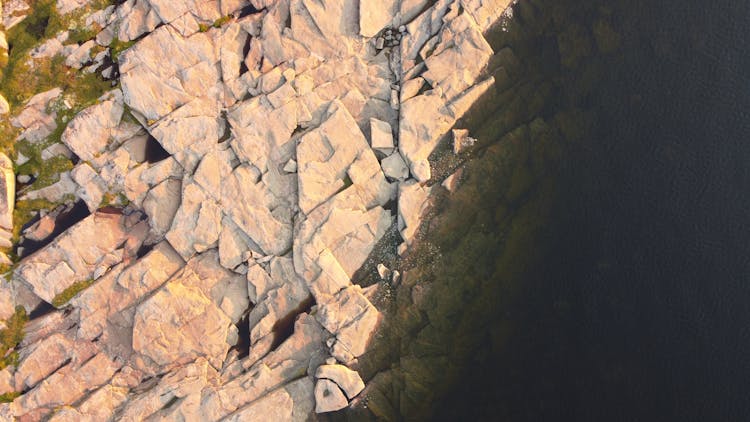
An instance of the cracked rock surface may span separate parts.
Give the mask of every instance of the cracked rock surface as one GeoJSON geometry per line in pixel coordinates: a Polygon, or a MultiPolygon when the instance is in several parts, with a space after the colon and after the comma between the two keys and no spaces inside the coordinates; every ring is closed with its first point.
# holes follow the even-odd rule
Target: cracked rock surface
{"type": "MultiPolygon", "coordinates": [[[[90,15],[98,30],[95,42],[107,46],[107,40],[134,41],[117,59],[118,85],[67,123],[59,146],[80,160],[52,186],[23,194],[28,198],[62,198],[69,194],[84,202],[89,214],[59,234],[53,217],[40,220],[26,236],[46,240],[44,245],[18,262],[9,283],[0,289],[0,311],[6,319],[17,305],[35,313],[18,348],[19,362],[0,370],[0,393],[22,392],[14,401],[0,405],[0,419],[69,421],[90,420],[306,420],[311,413],[335,411],[353,405],[366,387],[357,370],[357,358],[366,353],[382,317],[365,290],[351,281],[385,235],[394,226],[402,236],[400,250],[413,242],[432,190],[429,157],[466,111],[495,81],[482,73],[493,53],[482,34],[499,19],[509,0],[390,0],[382,2],[351,0],[129,0],[90,15]]],[[[49,104],[61,95],[54,89],[32,99],[14,120],[28,139],[42,139],[57,128],[49,104]]],[[[0,202],[3,230],[13,202],[11,193],[0,202]]],[[[13,193],[14,176],[0,172],[0,186],[13,193]]],[[[64,1],[57,8],[76,10],[86,1],[64,1]]]]}

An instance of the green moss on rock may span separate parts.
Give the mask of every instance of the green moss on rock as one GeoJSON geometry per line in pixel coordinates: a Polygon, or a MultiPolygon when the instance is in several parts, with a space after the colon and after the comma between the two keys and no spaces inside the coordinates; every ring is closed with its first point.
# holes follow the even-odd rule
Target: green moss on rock
{"type": "Polygon", "coordinates": [[[94,282],[93,278],[77,282],[70,286],[54,298],[53,299],[51,304],[57,308],[63,307],[65,305],[73,298],[78,294],[90,286],[94,282]]]}
{"type": "Polygon", "coordinates": [[[6,322],[6,328],[0,331],[0,356],[4,356],[0,361],[0,369],[10,365],[16,365],[18,361],[18,354],[14,352],[8,353],[12,350],[23,340],[24,334],[23,329],[28,319],[27,313],[22,306],[18,306],[15,312],[6,322]]]}

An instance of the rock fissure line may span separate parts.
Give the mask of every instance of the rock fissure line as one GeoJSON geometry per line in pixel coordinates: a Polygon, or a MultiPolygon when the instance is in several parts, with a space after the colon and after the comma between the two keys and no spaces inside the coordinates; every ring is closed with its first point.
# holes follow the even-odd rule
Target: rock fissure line
{"type": "MultiPolygon", "coordinates": [[[[395,226],[401,236],[400,253],[412,242],[432,189],[425,185],[432,177],[428,157],[456,122],[495,80],[479,78],[493,52],[482,35],[510,3],[506,0],[384,0],[280,0],[214,1],[129,0],[86,17],[101,28],[93,39],[76,47],[48,39],[43,50],[80,57],[70,64],[119,78],[120,85],[67,122],[59,142],[45,148],[82,159],[50,186],[22,193],[25,200],[65,201],[66,197],[82,198],[91,214],[57,236],[55,218],[44,216],[22,236],[50,242],[17,264],[10,282],[0,287],[0,317],[8,318],[16,305],[29,309],[72,296],[60,309],[35,319],[27,328],[18,363],[0,371],[0,391],[24,391],[14,402],[0,405],[0,418],[67,420],[145,419],[244,420],[259,414],[275,420],[303,420],[311,413],[345,409],[366,387],[355,369],[382,317],[371,302],[372,288],[364,289],[350,282],[388,230],[395,226]],[[121,52],[106,49],[114,40],[133,44],[121,52]],[[237,324],[246,319],[249,330],[241,342],[237,324]],[[234,347],[249,340],[247,357],[234,347]],[[122,213],[106,212],[109,205],[125,206],[122,213]],[[96,45],[109,53],[91,58],[96,45]],[[108,54],[118,60],[105,67],[108,54]]],[[[50,105],[70,101],[59,88],[33,97],[13,119],[26,141],[43,140],[51,132],[50,105]]],[[[382,278],[397,277],[399,272],[379,267],[382,278]]],[[[6,207],[12,217],[12,188],[6,207]]],[[[7,186],[16,178],[3,172],[7,186]]]]}

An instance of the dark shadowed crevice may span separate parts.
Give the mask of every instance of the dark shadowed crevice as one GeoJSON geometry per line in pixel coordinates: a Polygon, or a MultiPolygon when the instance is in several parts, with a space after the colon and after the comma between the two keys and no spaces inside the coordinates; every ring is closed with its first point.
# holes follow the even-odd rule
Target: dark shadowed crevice
{"type": "Polygon", "coordinates": [[[142,244],[140,248],[138,250],[136,254],[136,259],[139,259],[143,257],[153,250],[155,244],[142,244]]]}
{"type": "Polygon", "coordinates": [[[170,155],[156,139],[156,138],[149,134],[148,139],[146,146],[146,162],[150,164],[156,163],[164,160],[170,157],[170,155]]]}
{"type": "Polygon", "coordinates": [[[246,40],[244,47],[243,45],[243,50],[242,57],[243,59],[240,65],[240,75],[242,75],[248,71],[249,69],[246,64],[245,59],[249,53],[251,49],[252,43],[252,36],[248,36],[246,40]]]}
{"type": "Polygon", "coordinates": [[[232,134],[231,129],[231,125],[227,122],[227,118],[225,110],[223,113],[222,111],[222,118],[224,119],[225,123],[224,132],[221,137],[220,139],[219,137],[218,143],[223,143],[227,141],[231,138],[232,134]]]}
{"type": "Polygon", "coordinates": [[[251,345],[250,340],[250,330],[248,318],[249,317],[249,313],[243,316],[240,320],[237,325],[239,342],[233,348],[239,352],[238,359],[243,359],[249,355],[251,345]]]}
{"type": "Polygon", "coordinates": [[[162,411],[167,410],[172,407],[173,407],[179,403],[182,399],[176,396],[173,396],[161,409],[162,411]]]}
{"type": "Polygon", "coordinates": [[[274,336],[274,340],[271,347],[271,350],[275,350],[279,346],[293,334],[294,330],[294,323],[299,315],[303,313],[309,313],[314,302],[313,297],[309,295],[305,300],[301,302],[299,306],[283,318],[279,319],[272,328],[272,332],[274,336]]]}
{"type": "Polygon", "coordinates": [[[262,12],[266,9],[265,8],[261,9],[258,9],[252,5],[248,5],[240,9],[239,13],[238,18],[242,18],[253,14],[257,14],[262,12]]]}
{"type": "Polygon", "coordinates": [[[42,300],[29,314],[29,320],[33,320],[47,315],[52,312],[56,311],[56,308],[47,302],[42,300]]]}
{"type": "MultiPolygon", "coordinates": [[[[90,215],[88,208],[84,202],[80,200],[74,204],[60,207],[51,213],[58,213],[55,217],[55,227],[51,234],[42,240],[36,241],[25,238],[18,244],[19,258],[23,258],[30,255],[49,244],[58,236],[71,227],[84,219],[90,215]]],[[[36,217],[23,228],[24,230],[39,221],[39,217],[36,217]]]]}

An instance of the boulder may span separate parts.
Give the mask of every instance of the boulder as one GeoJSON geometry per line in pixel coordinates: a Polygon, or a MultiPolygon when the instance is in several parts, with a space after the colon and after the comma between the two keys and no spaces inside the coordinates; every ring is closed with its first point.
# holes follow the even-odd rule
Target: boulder
{"type": "Polygon", "coordinates": [[[56,333],[43,339],[38,343],[34,345],[30,352],[27,351],[21,360],[14,376],[15,380],[15,386],[17,390],[27,390],[34,386],[60,368],[67,360],[72,358],[73,352],[74,341],[66,335],[60,333],[56,333]]]}
{"type": "Polygon", "coordinates": [[[409,176],[409,169],[400,153],[396,152],[382,160],[381,165],[385,176],[401,181],[406,180],[409,176]]]}
{"type": "Polygon", "coordinates": [[[208,389],[202,400],[201,410],[201,420],[218,420],[243,407],[257,400],[267,393],[298,378],[300,374],[304,374],[309,366],[313,357],[323,346],[323,330],[312,316],[302,313],[295,322],[292,336],[287,339],[277,348],[269,353],[259,361],[249,361],[249,369],[236,378],[215,388],[208,389]]]}
{"type": "Polygon", "coordinates": [[[316,404],[315,409],[315,413],[325,413],[340,410],[348,406],[348,400],[337,384],[327,379],[319,379],[315,386],[315,400],[316,404]]]}
{"type": "Polygon", "coordinates": [[[4,115],[9,113],[10,111],[10,106],[7,100],[1,95],[0,96],[0,115],[4,115]]]}
{"type": "Polygon", "coordinates": [[[422,215],[429,205],[429,199],[431,188],[428,188],[412,180],[403,182],[399,186],[398,217],[398,228],[401,233],[403,239],[408,246],[413,240],[416,232],[420,225],[422,215]]]}
{"type": "Polygon", "coordinates": [[[175,215],[181,203],[181,187],[182,183],[180,180],[170,178],[157,185],[149,191],[144,200],[142,206],[144,211],[149,217],[149,224],[154,235],[158,237],[164,236],[170,229],[175,215]]]}
{"type": "Polygon", "coordinates": [[[80,324],[77,334],[79,338],[92,340],[100,336],[109,327],[111,322],[118,319],[118,315],[129,310],[143,298],[149,295],[161,286],[183,267],[184,263],[179,255],[167,242],[163,241],[154,246],[152,250],[131,265],[118,271],[111,271],[105,275],[71,301],[72,305],[79,309],[80,324]]]}
{"type": "Polygon", "coordinates": [[[384,0],[379,2],[367,1],[361,1],[359,4],[359,18],[360,34],[365,37],[375,37],[385,27],[391,24],[399,8],[399,1],[395,0],[384,0]]]}
{"type": "Polygon", "coordinates": [[[390,154],[393,150],[394,147],[393,136],[390,124],[386,122],[373,118],[370,119],[371,138],[371,148],[386,154],[390,154]]]}
{"type": "Polygon", "coordinates": [[[117,39],[124,41],[129,41],[134,40],[145,33],[153,31],[161,21],[159,16],[154,9],[152,9],[148,1],[140,1],[128,0],[121,6],[117,8],[117,21],[119,24],[117,32],[117,39]]]}
{"type": "Polygon", "coordinates": [[[13,230],[13,215],[15,200],[15,176],[12,161],[4,154],[0,152],[0,227],[9,230],[13,230]]]}
{"type": "Polygon", "coordinates": [[[365,385],[358,373],[342,365],[334,364],[320,365],[315,374],[316,378],[330,380],[336,383],[343,391],[349,399],[352,399],[360,393],[364,389],[365,385]]]}
{"type": "Polygon", "coordinates": [[[115,90],[101,98],[99,103],[82,111],[69,123],[61,137],[62,142],[84,161],[91,161],[108,147],[113,130],[119,125],[124,109],[122,99],[122,94],[119,90],[115,90]]]}
{"type": "Polygon", "coordinates": [[[335,336],[331,349],[331,355],[341,362],[348,363],[363,354],[372,334],[376,328],[380,317],[379,313],[363,294],[360,286],[350,286],[333,296],[323,297],[318,301],[319,311],[316,317],[323,327],[335,336]]]}
{"type": "Polygon", "coordinates": [[[444,188],[450,192],[454,192],[457,189],[461,179],[461,176],[463,172],[461,168],[460,168],[446,178],[441,184],[444,188]]]}
{"type": "Polygon", "coordinates": [[[235,329],[231,324],[231,320],[222,312],[196,287],[190,287],[174,282],[169,282],[145,302],[138,306],[134,317],[133,330],[133,349],[156,365],[156,369],[144,368],[148,372],[155,371],[159,373],[188,363],[200,357],[205,357],[214,368],[219,368],[230,346],[227,342],[230,332],[235,329]]]}
{"type": "Polygon", "coordinates": [[[92,49],[98,44],[93,40],[89,40],[78,46],[66,57],[65,64],[66,66],[71,67],[75,69],[81,69],[83,66],[92,61],[91,53],[92,49]]]}
{"type": "Polygon", "coordinates": [[[180,206],[174,216],[171,227],[165,236],[171,245],[182,255],[184,259],[188,259],[197,252],[201,252],[216,246],[221,230],[222,211],[218,204],[198,185],[194,182],[183,179],[184,183],[181,196],[182,200],[180,206]]]}
{"type": "Polygon", "coordinates": [[[222,221],[222,230],[220,234],[218,248],[221,265],[228,269],[234,269],[245,261],[245,255],[250,250],[250,246],[252,242],[248,236],[235,224],[231,218],[225,216],[222,221]]]}
{"type": "Polygon", "coordinates": [[[37,387],[18,398],[14,403],[14,416],[19,419],[36,418],[48,415],[54,407],[71,405],[106,383],[122,365],[108,356],[104,353],[99,353],[82,363],[70,363],[39,383],[37,387]],[[62,384],[66,388],[59,388],[62,384]]]}
{"type": "Polygon", "coordinates": [[[224,420],[231,422],[238,422],[252,420],[260,416],[266,420],[284,422],[305,422],[315,407],[314,385],[310,377],[305,377],[274,390],[263,397],[240,409],[224,420]]]}
{"type": "Polygon", "coordinates": [[[49,244],[21,262],[14,272],[14,278],[29,285],[35,294],[49,303],[59,294],[75,283],[93,279],[95,273],[100,273],[120,262],[123,256],[134,256],[146,234],[146,221],[139,221],[139,215],[130,215],[96,212],[69,229],[49,244]],[[119,258],[109,252],[120,250],[119,258]]]}
{"type": "Polygon", "coordinates": [[[107,191],[107,187],[106,183],[90,165],[84,162],[76,166],[70,173],[72,178],[79,186],[76,192],[76,196],[82,199],[86,204],[89,210],[93,212],[101,206],[104,195],[107,191]]]}
{"type": "Polygon", "coordinates": [[[300,312],[303,304],[309,300],[310,294],[305,282],[295,272],[291,258],[274,258],[271,262],[271,270],[270,277],[273,284],[278,287],[269,290],[262,296],[256,298],[256,305],[251,311],[248,317],[250,328],[250,338],[251,344],[255,343],[265,336],[271,333],[278,322],[293,316],[295,312],[300,312]]]}
{"type": "Polygon", "coordinates": [[[401,118],[399,128],[399,150],[409,165],[412,173],[418,181],[424,182],[430,179],[431,173],[428,158],[437,145],[442,136],[448,131],[455,121],[455,117],[446,106],[440,90],[431,90],[422,95],[414,97],[401,104],[400,112],[401,118]]]}
{"type": "MultiPolygon", "coordinates": [[[[203,358],[199,358],[192,362],[183,366],[159,379],[158,383],[151,388],[136,393],[131,396],[120,410],[118,415],[121,420],[139,421],[146,420],[152,415],[164,417],[166,415],[158,415],[159,411],[164,408],[166,403],[173,402],[178,403],[188,401],[189,398],[200,398],[201,392],[205,387],[217,381],[217,371],[203,358]]],[[[175,420],[201,420],[196,414],[181,415],[172,415],[175,420]]]]}

